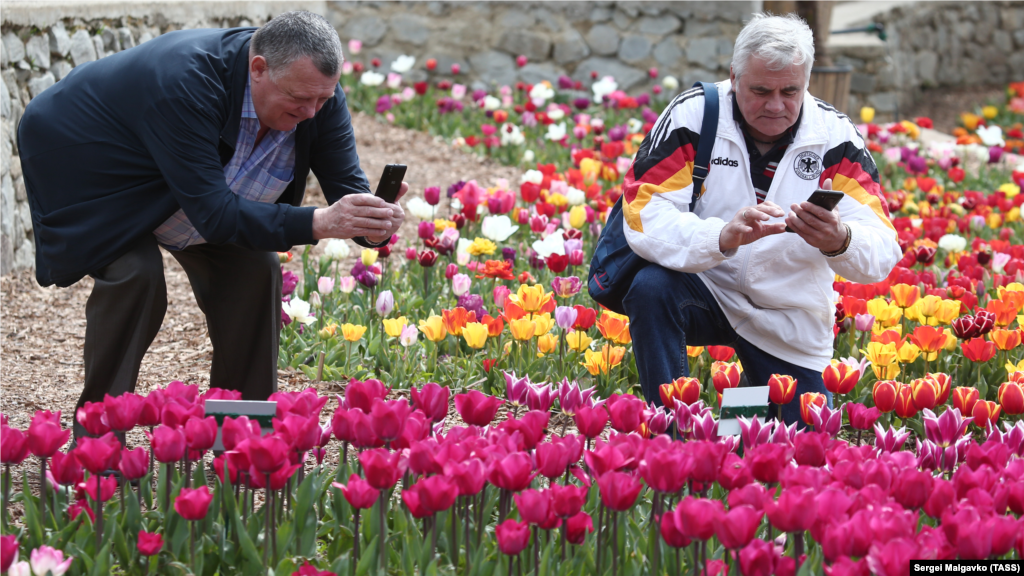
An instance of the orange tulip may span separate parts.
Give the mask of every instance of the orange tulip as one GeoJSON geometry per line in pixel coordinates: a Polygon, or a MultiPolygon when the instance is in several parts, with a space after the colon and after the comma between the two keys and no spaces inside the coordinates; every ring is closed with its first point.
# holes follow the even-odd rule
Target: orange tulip
{"type": "Polygon", "coordinates": [[[820,408],[826,405],[827,400],[825,395],[819,393],[809,392],[801,395],[800,402],[801,417],[804,423],[810,426],[813,425],[810,414],[812,405],[816,406],[820,408]]]}
{"type": "Polygon", "coordinates": [[[854,368],[847,364],[837,362],[827,366],[823,372],[823,377],[825,388],[834,394],[847,394],[854,389],[859,380],[861,375],[860,370],[854,368]]]}
{"type": "Polygon", "coordinates": [[[987,425],[995,426],[998,419],[1001,408],[996,402],[985,400],[977,400],[972,411],[973,423],[981,429],[986,429],[987,425]]]}
{"type": "Polygon", "coordinates": [[[712,369],[711,369],[713,385],[720,395],[725,389],[738,387],[740,378],[740,371],[737,363],[717,362],[712,363],[712,369]]]}
{"type": "Polygon", "coordinates": [[[952,392],[953,406],[958,409],[963,416],[967,416],[973,414],[974,405],[979,401],[979,391],[972,387],[957,387],[952,392]]]}
{"type": "Polygon", "coordinates": [[[1019,309],[1013,301],[1005,300],[992,299],[985,309],[995,315],[995,324],[1001,327],[1005,327],[1014,321],[1019,309]]]}
{"type": "Polygon", "coordinates": [[[488,337],[498,337],[503,331],[505,326],[504,321],[500,315],[496,318],[492,317],[489,315],[484,315],[481,321],[488,328],[488,337]]]}
{"type": "Polygon", "coordinates": [[[913,402],[916,410],[931,409],[935,408],[940,391],[937,383],[933,380],[925,378],[913,380],[910,385],[913,402]]]}
{"type": "Polygon", "coordinates": [[[896,415],[903,419],[910,418],[917,414],[918,410],[914,402],[913,391],[910,385],[906,384],[901,384],[897,394],[894,408],[896,415]]]}
{"type": "Polygon", "coordinates": [[[872,393],[874,405],[882,412],[887,413],[893,411],[895,407],[898,390],[898,383],[891,380],[880,380],[875,382],[872,393]]]}
{"type": "Polygon", "coordinates": [[[1007,351],[1016,348],[1021,342],[1021,333],[1017,330],[997,329],[992,330],[989,334],[989,338],[996,346],[1000,350],[1007,351]]]}
{"type": "Polygon", "coordinates": [[[997,398],[1003,412],[1009,415],[1018,415],[1024,413],[1024,388],[1019,384],[1013,381],[1003,382],[999,388],[997,398]]]}
{"type": "Polygon", "coordinates": [[[687,353],[688,357],[695,358],[699,357],[704,351],[704,347],[699,347],[687,346],[687,353]]]}
{"type": "Polygon", "coordinates": [[[945,404],[949,398],[951,386],[951,379],[948,374],[942,373],[927,373],[924,378],[933,380],[937,384],[939,392],[937,397],[936,404],[938,406],[945,404]]]}
{"type": "Polygon", "coordinates": [[[973,362],[986,362],[994,357],[996,350],[996,345],[992,342],[984,340],[984,338],[978,337],[970,340],[961,344],[961,348],[965,358],[973,362]]]}
{"type": "Polygon", "coordinates": [[[915,303],[920,296],[920,290],[918,286],[912,286],[905,284],[895,284],[890,289],[892,300],[901,308],[907,308],[915,303]]]}
{"type": "Polygon", "coordinates": [[[943,330],[930,326],[918,326],[910,336],[911,342],[918,346],[925,355],[925,360],[930,361],[934,360],[938,357],[938,353],[943,347],[946,340],[946,336],[943,330]]]}
{"type": "Polygon", "coordinates": [[[625,344],[631,342],[631,338],[629,332],[629,320],[627,316],[618,314],[605,310],[597,321],[597,325],[603,337],[608,340],[618,344],[625,344]]]}
{"type": "Polygon", "coordinates": [[[792,401],[795,395],[797,380],[788,375],[772,374],[768,382],[770,401],[777,405],[782,405],[787,404],[792,401]]]}
{"type": "Polygon", "coordinates": [[[663,384],[659,387],[659,392],[664,405],[667,407],[673,407],[675,399],[687,405],[691,405],[699,399],[701,390],[701,385],[698,378],[686,377],[680,377],[671,383],[663,384]]]}
{"type": "Polygon", "coordinates": [[[461,335],[463,329],[468,322],[476,322],[476,316],[475,312],[470,312],[460,306],[452,310],[442,310],[442,321],[447,331],[457,337],[461,335]]]}

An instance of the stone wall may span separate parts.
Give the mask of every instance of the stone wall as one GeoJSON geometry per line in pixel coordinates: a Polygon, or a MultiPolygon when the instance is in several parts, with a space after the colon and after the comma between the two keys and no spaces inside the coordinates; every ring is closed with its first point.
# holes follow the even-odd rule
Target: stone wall
{"type": "MultiPolygon", "coordinates": [[[[614,76],[620,87],[630,91],[648,88],[656,82],[647,72],[653,67],[679,78],[684,87],[698,80],[715,80],[727,77],[735,37],[759,2],[465,2],[330,2],[327,13],[343,39],[362,39],[364,52],[351,58],[366,63],[376,56],[385,66],[401,54],[415,55],[419,64],[429,57],[438,60],[437,76],[449,75],[452,63],[459,63],[462,76],[482,87],[543,80],[555,81],[562,74],[589,85],[592,72],[614,76]],[[514,60],[521,54],[530,62],[520,69],[514,60]]],[[[427,79],[425,70],[412,73],[415,80],[427,79]]]]}
{"type": "Polygon", "coordinates": [[[43,0],[36,2],[8,2],[4,4],[3,23],[0,32],[0,162],[0,274],[35,266],[35,251],[31,218],[16,140],[16,130],[25,107],[31,99],[60,80],[75,66],[98,59],[145,42],[163,33],[186,28],[260,25],[274,14],[291,9],[303,8],[326,13],[324,2],[295,1],[281,2],[204,2],[131,4],[85,2],[68,4],[43,0]]]}
{"type": "Polygon", "coordinates": [[[851,64],[854,68],[851,89],[850,111],[855,113],[863,104],[874,107],[882,120],[892,119],[901,105],[905,107],[913,103],[923,89],[970,86],[1001,86],[1011,81],[1024,80],[1024,1],[999,1],[994,2],[924,2],[901,6],[875,16],[872,20],[884,24],[888,37],[885,44],[833,47],[832,52],[837,64],[851,64]]]}

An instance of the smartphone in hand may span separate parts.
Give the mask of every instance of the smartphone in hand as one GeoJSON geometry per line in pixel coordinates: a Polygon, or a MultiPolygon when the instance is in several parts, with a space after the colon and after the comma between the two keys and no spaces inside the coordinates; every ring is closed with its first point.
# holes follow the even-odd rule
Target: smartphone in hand
{"type": "Polygon", "coordinates": [[[385,167],[375,193],[375,195],[390,204],[395,203],[405,174],[407,169],[407,165],[397,164],[390,164],[385,167]]]}
{"type": "MultiPolygon", "coordinates": [[[[806,201],[829,211],[833,210],[844,196],[844,192],[822,189],[817,189],[806,201]]],[[[788,226],[785,229],[786,232],[796,232],[788,226]]]]}

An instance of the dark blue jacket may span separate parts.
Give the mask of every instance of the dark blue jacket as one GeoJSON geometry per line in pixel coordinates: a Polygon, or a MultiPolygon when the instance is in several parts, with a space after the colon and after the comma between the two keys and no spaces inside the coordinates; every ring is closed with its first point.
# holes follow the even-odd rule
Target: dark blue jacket
{"type": "Polygon", "coordinates": [[[28,104],[18,130],[19,146],[35,234],[37,281],[42,285],[67,286],[113,262],[181,208],[205,240],[214,244],[231,243],[255,250],[280,251],[312,242],[312,207],[301,207],[308,173],[312,168],[330,204],[347,194],[369,192],[368,180],[359,165],[349,113],[341,86],[313,119],[297,124],[294,179],[275,205],[238,198],[226,185],[223,169],[234,153],[248,73],[248,47],[254,28],[189,30],[168,33],[129,50],[78,67],[28,104]]]}

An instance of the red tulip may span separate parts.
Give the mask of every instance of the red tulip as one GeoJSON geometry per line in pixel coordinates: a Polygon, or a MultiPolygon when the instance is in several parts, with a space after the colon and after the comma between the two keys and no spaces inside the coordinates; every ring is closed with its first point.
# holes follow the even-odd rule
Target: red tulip
{"type": "Polygon", "coordinates": [[[413,487],[420,495],[420,501],[423,506],[435,513],[442,512],[451,508],[459,494],[458,486],[455,481],[443,475],[434,475],[419,480],[413,487]]]}
{"type": "Polygon", "coordinates": [[[370,414],[372,408],[373,400],[378,399],[383,399],[387,396],[389,389],[385,387],[381,381],[374,379],[363,381],[352,379],[346,388],[345,393],[345,407],[349,409],[358,408],[365,413],[370,414]]]}
{"type": "Polygon", "coordinates": [[[735,550],[745,547],[753,538],[761,522],[764,513],[749,506],[738,506],[721,515],[718,523],[715,527],[715,534],[726,549],[735,550]]]}
{"type": "Polygon", "coordinates": [[[75,455],[75,450],[67,454],[56,452],[51,459],[48,473],[54,482],[62,486],[73,486],[82,482],[84,473],[81,465],[78,461],[75,455]]]}
{"type": "Polygon", "coordinates": [[[784,490],[776,501],[769,500],[764,502],[764,509],[772,525],[784,532],[801,532],[809,529],[816,519],[816,509],[814,505],[815,493],[813,489],[800,487],[784,490]]]}
{"type": "Polygon", "coordinates": [[[778,482],[781,470],[788,465],[792,457],[792,449],[785,445],[773,443],[767,443],[755,447],[747,452],[745,456],[754,478],[759,481],[768,484],[773,484],[778,482]]]}
{"type": "Polygon", "coordinates": [[[405,471],[405,466],[401,462],[401,455],[397,453],[391,453],[383,449],[373,449],[362,452],[359,457],[367,482],[373,487],[379,490],[389,489],[395,485],[405,471]]]}
{"type": "Polygon", "coordinates": [[[109,432],[100,438],[92,438],[86,437],[80,438],[74,452],[77,459],[86,470],[93,474],[100,474],[107,470],[115,469],[120,461],[121,447],[113,433],[109,432]]]}
{"type": "Polygon", "coordinates": [[[11,565],[17,560],[18,556],[19,545],[15,534],[0,535],[0,572],[7,572],[11,565]]]}
{"type": "Polygon", "coordinates": [[[290,448],[287,442],[275,434],[266,436],[250,438],[246,445],[246,454],[251,464],[260,474],[268,474],[276,471],[288,462],[290,448]]]}
{"type": "Polygon", "coordinates": [[[499,407],[503,401],[493,396],[486,395],[476,390],[462,394],[457,394],[454,398],[455,408],[465,422],[470,425],[479,426],[487,426],[492,422],[499,407]]]}
{"type": "Polygon", "coordinates": [[[370,415],[371,426],[375,435],[382,440],[389,442],[398,438],[401,434],[406,419],[412,411],[406,399],[388,401],[374,399],[370,415]]]}
{"type": "Polygon", "coordinates": [[[663,539],[668,545],[674,548],[682,548],[691,544],[691,539],[682,531],[679,519],[678,514],[672,511],[668,511],[661,516],[659,527],[660,532],[663,539]]]}
{"type": "Polygon", "coordinates": [[[236,418],[225,416],[221,427],[222,444],[227,451],[234,450],[243,439],[261,436],[261,429],[259,423],[243,415],[236,418]]]}
{"type": "Polygon", "coordinates": [[[646,483],[654,490],[661,493],[675,493],[679,491],[688,479],[693,468],[693,461],[688,455],[670,448],[665,450],[657,451],[648,451],[644,459],[639,466],[639,473],[646,483]]]}
{"type": "Polygon", "coordinates": [[[27,436],[23,431],[4,425],[0,427],[0,463],[7,464],[20,464],[27,457],[29,449],[27,436]]]}
{"type": "Polygon", "coordinates": [[[638,429],[640,424],[644,422],[644,412],[646,408],[646,403],[633,395],[627,394],[619,397],[614,403],[609,402],[609,411],[613,429],[622,433],[629,433],[638,429]]]}
{"type": "Polygon", "coordinates": [[[499,549],[502,553],[512,556],[519,554],[526,548],[529,543],[530,537],[530,529],[529,524],[511,519],[507,519],[495,529],[499,549]]]}
{"type": "MultiPolygon", "coordinates": [[[[789,375],[772,374],[768,381],[770,401],[777,405],[784,405],[789,403],[794,398],[798,381],[789,375]]],[[[835,369],[830,366],[826,370],[827,375],[829,368],[835,369]]]]}
{"type": "Polygon", "coordinates": [[[139,447],[133,450],[122,449],[118,468],[124,478],[128,480],[133,480],[141,478],[148,472],[149,454],[144,448],[139,447]]]}
{"type": "Polygon", "coordinates": [[[137,547],[141,555],[146,556],[152,556],[158,554],[163,547],[163,539],[161,534],[157,533],[151,533],[144,531],[140,531],[138,535],[138,540],[137,547]]]}
{"type": "Polygon", "coordinates": [[[514,499],[519,512],[520,518],[525,522],[531,524],[544,524],[552,512],[552,495],[550,491],[546,490],[539,490],[529,489],[514,495],[514,499]]]}
{"type": "Polygon", "coordinates": [[[42,458],[50,458],[61,447],[66,443],[71,434],[71,430],[62,430],[60,424],[60,412],[52,413],[48,411],[37,411],[31,421],[28,429],[26,442],[29,450],[36,456],[42,458]]]}
{"type": "Polygon", "coordinates": [[[708,540],[715,532],[716,525],[720,522],[724,509],[721,501],[715,500],[695,498],[687,495],[679,504],[675,512],[679,528],[684,535],[691,538],[701,540],[708,540]]]}
{"type": "Polygon", "coordinates": [[[481,491],[486,480],[486,467],[481,459],[476,458],[472,458],[462,462],[447,462],[444,466],[444,474],[452,478],[459,488],[460,495],[469,496],[477,494],[481,491]]]}
{"type": "Polygon", "coordinates": [[[358,509],[367,509],[371,508],[379,497],[380,492],[356,474],[352,474],[349,478],[348,486],[337,482],[333,482],[332,486],[342,491],[342,493],[351,506],[358,509]]]}
{"type": "Polygon", "coordinates": [[[1024,386],[1014,381],[1007,381],[999,386],[997,398],[1004,414],[1011,415],[1018,415],[1024,412],[1024,386]]]}
{"type": "Polygon", "coordinates": [[[960,386],[952,390],[953,407],[959,409],[962,416],[972,415],[974,406],[977,402],[979,398],[979,392],[976,388],[960,386]]]}
{"type": "Polygon", "coordinates": [[[566,538],[571,544],[580,545],[584,542],[586,535],[594,531],[593,522],[591,516],[584,512],[580,512],[566,520],[566,538]]]}
{"type": "Polygon", "coordinates": [[[513,452],[502,458],[498,458],[491,462],[487,475],[488,481],[497,487],[514,492],[518,492],[528,487],[530,483],[537,473],[532,471],[532,465],[528,456],[521,452],[513,452]]]}
{"type": "Polygon", "coordinates": [[[569,456],[568,449],[562,445],[557,443],[549,442],[536,445],[535,453],[538,470],[542,476],[552,480],[558,478],[564,474],[569,464],[569,456]]]}
{"type": "Polygon", "coordinates": [[[143,404],[143,398],[133,393],[127,392],[115,397],[105,395],[103,404],[105,408],[107,424],[115,431],[125,432],[132,429],[137,425],[143,404]]]}
{"type": "Polygon", "coordinates": [[[980,399],[975,404],[972,413],[973,419],[972,423],[980,428],[984,429],[989,425],[995,427],[1001,411],[1001,407],[996,402],[980,399]]]}
{"type": "Polygon", "coordinates": [[[881,380],[875,382],[872,392],[874,405],[883,413],[888,413],[893,411],[896,405],[899,387],[899,383],[889,380],[881,380]]]}
{"type": "Polygon", "coordinates": [[[76,421],[85,428],[90,435],[98,437],[110,431],[111,429],[107,422],[105,411],[105,406],[103,402],[86,402],[84,406],[77,409],[76,414],[76,421]]]}
{"type": "Polygon", "coordinates": [[[745,576],[770,576],[775,572],[778,561],[778,557],[773,548],[772,544],[759,539],[754,539],[744,548],[739,552],[740,567],[741,573],[745,576]]]}
{"type": "Polygon", "coordinates": [[[85,482],[78,484],[93,501],[99,499],[102,503],[110,500],[117,491],[118,484],[117,479],[112,476],[108,476],[92,475],[85,482]]]}
{"type": "Polygon", "coordinates": [[[286,413],[282,419],[274,418],[272,422],[274,429],[284,441],[288,443],[292,450],[298,452],[306,452],[317,446],[320,440],[321,430],[317,415],[304,416],[293,413],[286,413]]]}
{"type": "Polygon", "coordinates": [[[208,487],[204,485],[196,489],[182,488],[174,503],[174,509],[180,516],[186,520],[193,521],[201,520],[206,517],[210,503],[213,497],[210,493],[208,487]]]}
{"type": "MultiPolygon", "coordinates": [[[[270,474],[270,490],[281,490],[286,486],[288,481],[294,474],[297,469],[302,465],[297,463],[295,464],[286,464],[270,474]]],[[[252,466],[250,466],[248,472],[250,485],[254,488],[266,488],[267,484],[266,473],[262,473],[252,466]]]]}
{"type": "Polygon", "coordinates": [[[576,410],[574,417],[575,422],[580,434],[589,439],[596,438],[602,433],[609,418],[609,414],[603,407],[593,408],[584,406],[580,406],[576,410]]]}
{"type": "Polygon", "coordinates": [[[161,425],[154,429],[153,433],[145,432],[150,441],[154,457],[159,462],[164,463],[179,462],[184,456],[186,445],[186,441],[184,431],[179,428],[173,428],[165,425],[161,425]]]}
{"type": "Polygon", "coordinates": [[[411,389],[411,397],[413,402],[413,406],[421,410],[433,422],[439,422],[445,419],[448,413],[450,390],[448,386],[442,387],[438,383],[428,382],[419,391],[414,385],[411,389]]]}
{"type": "Polygon", "coordinates": [[[217,431],[217,424],[216,419],[212,416],[204,418],[192,418],[187,421],[184,426],[186,441],[186,445],[190,451],[194,451],[203,452],[213,447],[216,439],[217,431]]]}

